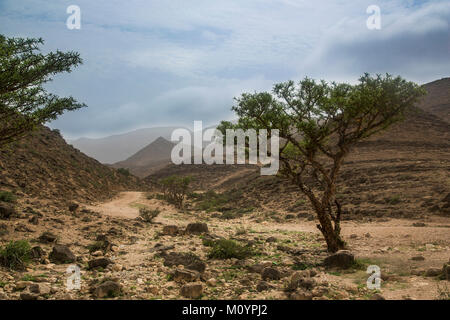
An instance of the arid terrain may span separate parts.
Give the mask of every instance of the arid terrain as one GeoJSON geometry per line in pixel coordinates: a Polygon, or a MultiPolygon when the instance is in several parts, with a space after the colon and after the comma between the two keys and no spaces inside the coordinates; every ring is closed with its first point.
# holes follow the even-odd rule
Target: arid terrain
{"type": "Polygon", "coordinates": [[[449,101],[450,78],[428,84],[439,89],[403,122],[359,144],[345,163],[339,185],[338,197],[343,203],[344,214],[342,226],[343,237],[355,259],[347,268],[334,267],[324,262],[329,255],[323,238],[316,226],[314,213],[304,195],[292,183],[277,176],[260,176],[259,167],[248,165],[170,165],[156,168],[146,179],[139,179],[124,169],[114,169],[86,156],[66,143],[57,132],[44,128],[22,142],[0,153],[0,191],[4,192],[0,205],[0,246],[12,240],[27,240],[31,244],[33,259],[24,270],[0,269],[0,299],[284,299],[449,299],[448,265],[450,255],[450,125],[445,115],[449,101]],[[183,209],[178,209],[161,198],[156,182],[169,175],[192,176],[191,188],[183,209]],[[213,248],[223,240],[231,240],[242,255],[238,258],[222,258],[213,248]],[[71,275],[65,272],[70,265],[78,265],[81,270],[81,290],[68,290],[66,284],[71,275]],[[380,266],[382,283],[379,290],[367,289],[368,265],[380,266]],[[139,213],[142,208],[159,213],[152,222],[143,221],[139,213]]]}

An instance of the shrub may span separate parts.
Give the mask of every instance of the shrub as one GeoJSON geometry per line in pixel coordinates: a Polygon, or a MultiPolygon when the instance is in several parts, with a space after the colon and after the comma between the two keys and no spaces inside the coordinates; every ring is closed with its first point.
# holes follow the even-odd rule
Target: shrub
{"type": "Polygon", "coordinates": [[[140,208],[139,211],[139,215],[143,221],[151,223],[155,217],[156,218],[160,213],[160,210],[156,209],[154,210],[150,210],[146,208],[140,208]]]}
{"type": "Polygon", "coordinates": [[[3,247],[0,251],[0,264],[5,267],[14,270],[23,270],[28,263],[31,259],[31,248],[29,243],[25,240],[21,240],[17,241],[12,241],[8,244],[3,247]]]}
{"type": "Polygon", "coordinates": [[[131,175],[129,169],[124,168],[121,168],[117,169],[118,172],[123,175],[127,177],[131,175]]]}
{"type": "Polygon", "coordinates": [[[211,248],[208,254],[208,258],[215,259],[229,259],[231,258],[244,259],[255,254],[254,250],[248,246],[244,246],[232,240],[222,239],[217,240],[205,240],[204,244],[211,247],[211,248]]]}
{"type": "Polygon", "coordinates": [[[12,203],[13,202],[15,202],[16,198],[14,194],[10,192],[6,191],[0,191],[0,201],[12,203]]]}
{"type": "Polygon", "coordinates": [[[191,176],[181,177],[174,175],[167,177],[158,181],[159,185],[163,192],[163,196],[166,201],[175,205],[176,207],[181,209],[183,207],[183,203],[186,196],[189,192],[189,185],[192,179],[191,176]]]}

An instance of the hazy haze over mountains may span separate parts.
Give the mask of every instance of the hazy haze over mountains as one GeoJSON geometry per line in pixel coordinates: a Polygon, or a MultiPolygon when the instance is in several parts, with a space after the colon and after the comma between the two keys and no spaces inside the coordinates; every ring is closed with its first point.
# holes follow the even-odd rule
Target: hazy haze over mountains
{"type": "Polygon", "coordinates": [[[145,128],[121,134],[96,139],[88,138],[81,138],[68,142],[87,155],[94,158],[102,163],[112,164],[126,159],[151,143],[160,137],[170,141],[172,131],[179,127],[155,127],[153,128],[145,128]]]}

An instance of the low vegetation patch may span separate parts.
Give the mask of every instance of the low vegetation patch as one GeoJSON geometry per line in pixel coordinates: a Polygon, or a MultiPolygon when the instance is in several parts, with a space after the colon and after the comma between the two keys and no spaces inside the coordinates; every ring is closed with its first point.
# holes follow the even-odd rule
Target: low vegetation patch
{"type": "Polygon", "coordinates": [[[16,198],[16,196],[12,193],[8,191],[0,191],[0,201],[11,203],[15,202],[16,198]]]}
{"type": "Polygon", "coordinates": [[[153,219],[157,217],[160,213],[160,210],[157,209],[151,210],[147,208],[143,207],[142,206],[139,210],[139,215],[142,220],[149,223],[153,222],[153,219]]]}
{"type": "Polygon", "coordinates": [[[208,254],[208,258],[213,259],[231,259],[229,258],[243,259],[255,255],[256,253],[252,247],[248,246],[244,246],[233,240],[223,239],[217,240],[204,240],[203,243],[206,246],[212,247],[211,248],[208,254]]]}
{"type": "Polygon", "coordinates": [[[12,241],[4,246],[0,250],[0,265],[12,270],[23,270],[30,261],[31,259],[31,248],[29,243],[25,240],[21,240],[17,241],[12,241]]]}
{"type": "Polygon", "coordinates": [[[243,198],[242,191],[236,189],[223,193],[217,193],[212,190],[202,194],[191,194],[190,197],[193,198],[196,203],[196,210],[202,210],[208,212],[219,212],[222,214],[217,216],[217,218],[224,219],[233,219],[241,217],[245,214],[253,212],[254,208],[247,206],[240,206],[239,203],[243,198]]]}

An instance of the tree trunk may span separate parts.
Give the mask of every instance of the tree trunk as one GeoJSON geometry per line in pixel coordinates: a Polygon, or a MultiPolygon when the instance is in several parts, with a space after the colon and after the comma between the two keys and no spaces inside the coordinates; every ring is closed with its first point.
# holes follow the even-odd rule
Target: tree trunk
{"type": "Polygon", "coordinates": [[[318,228],[322,233],[326,241],[328,251],[332,253],[339,251],[337,250],[345,249],[345,242],[341,239],[340,234],[340,228],[334,228],[331,218],[324,210],[318,210],[317,213],[320,224],[317,225],[318,228]]]}

